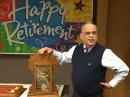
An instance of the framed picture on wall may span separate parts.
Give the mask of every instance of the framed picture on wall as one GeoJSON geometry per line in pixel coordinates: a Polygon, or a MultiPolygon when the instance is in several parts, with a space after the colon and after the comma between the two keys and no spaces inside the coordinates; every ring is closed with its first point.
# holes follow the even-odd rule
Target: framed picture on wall
{"type": "Polygon", "coordinates": [[[97,0],[2,0],[0,4],[0,54],[30,54],[35,52],[40,48],[47,46],[47,47],[51,47],[57,50],[62,51],[66,51],[74,45],[80,43],[79,35],[81,27],[83,23],[88,21],[92,21],[96,24],[97,4],[97,0]]]}

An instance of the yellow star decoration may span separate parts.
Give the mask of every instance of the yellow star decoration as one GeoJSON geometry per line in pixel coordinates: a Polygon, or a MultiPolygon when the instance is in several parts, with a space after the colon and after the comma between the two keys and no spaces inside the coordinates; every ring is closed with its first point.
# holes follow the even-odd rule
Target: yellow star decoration
{"type": "Polygon", "coordinates": [[[55,0],[66,10],[65,15],[65,22],[79,22],[88,21],[92,21],[93,10],[92,6],[93,8],[93,2],[92,1],[94,0],[82,0],[82,3],[85,5],[82,9],[82,11],[78,10],[76,10],[75,2],[76,3],[77,3],[81,0],[55,0]]]}

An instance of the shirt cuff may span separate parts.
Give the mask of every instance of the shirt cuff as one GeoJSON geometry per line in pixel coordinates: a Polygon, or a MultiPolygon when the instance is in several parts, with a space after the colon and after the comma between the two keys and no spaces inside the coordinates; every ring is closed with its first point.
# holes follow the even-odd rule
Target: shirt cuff
{"type": "Polygon", "coordinates": [[[55,56],[59,55],[57,54],[59,53],[55,50],[54,49],[52,54],[55,56]]]}
{"type": "Polygon", "coordinates": [[[54,49],[52,54],[56,57],[56,58],[58,61],[60,65],[62,65],[61,58],[61,52],[59,52],[55,50],[54,49]]]}
{"type": "Polygon", "coordinates": [[[109,84],[114,88],[119,82],[120,81],[112,80],[108,82],[110,83],[109,84]]]}

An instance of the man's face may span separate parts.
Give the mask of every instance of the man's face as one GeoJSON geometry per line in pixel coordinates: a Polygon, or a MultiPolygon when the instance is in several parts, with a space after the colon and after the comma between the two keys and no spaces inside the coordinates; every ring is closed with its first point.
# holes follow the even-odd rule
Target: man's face
{"type": "Polygon", "coordinates": [[[95,25],[91,24],[87,24],[83,26],[85,27],[82,28],[82,33],[81,31],[80,37],[83,42],[85,45],[90,47],[95,45],[97,41],[97,29],[95,25]]]}

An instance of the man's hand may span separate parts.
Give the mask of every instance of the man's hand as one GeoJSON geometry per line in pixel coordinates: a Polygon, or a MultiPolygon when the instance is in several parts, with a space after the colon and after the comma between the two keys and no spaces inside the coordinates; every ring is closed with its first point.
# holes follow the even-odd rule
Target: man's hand
{"type": "Polygon", "coordinates": [[[39,54],[43,54],[45,52],[49,53],[53,53],[53,49],[48,47],[43,47],[45,48],[42,48],[38,50],[39,54]]]}
{"type": "Polygon", "coordinates": [[[109,83],[105,83],[101,82],[100,84],[105,88],[111,89],[112,87],[109,83]]]}

